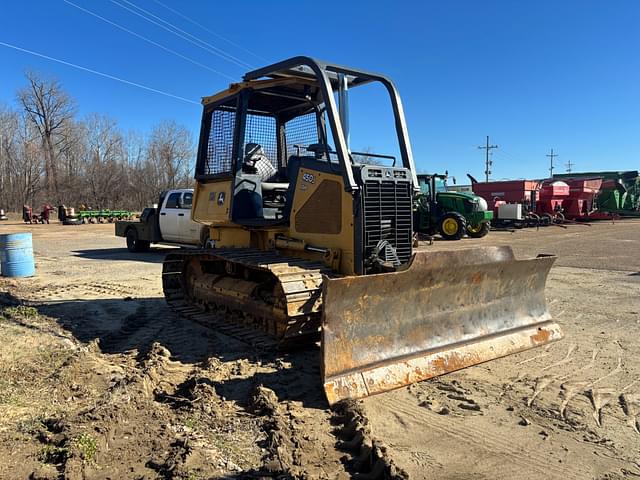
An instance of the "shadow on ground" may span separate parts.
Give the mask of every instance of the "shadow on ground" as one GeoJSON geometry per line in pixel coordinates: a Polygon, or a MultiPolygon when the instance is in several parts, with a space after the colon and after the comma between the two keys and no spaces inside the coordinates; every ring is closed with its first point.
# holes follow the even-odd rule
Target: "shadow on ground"
{"type": "Polygon", "coordinates": [[[166,255],[176,250],[172,248],[151,248],[148,252],[140,253],[132,253],[124,248],[113,248],[95,249],[77,250],[72,252],[73,255],[78,257],[95,260],[135,261],[153,263],[162,263],[166,255]]]}
{"type": "MultiPolygon", "coordinates": [[[[200,381],[212,385],[219,395],[245,408],[251,393],[258,384],[273,390],[280,401],[289,400],[301,402],[305,407],[327,409],[328,405],[322,388],[319,345],[311,343],[302,348],[289,351],[269,351],[259,350],[239,340],[182,317],[171,311],[163,298],[126,298],[118,299],[69,300],[36,305],[39,313],[53,319],[67,332],[85,345],[95,341],[103,354],[135,354],[137,361],[143,361],[154,343],[169,350],[172,360],[208,369],[201,376],[200,381]]],[[[5,293],[0,302],[9,305],[21,304],[20,300],[5,293]]]]}

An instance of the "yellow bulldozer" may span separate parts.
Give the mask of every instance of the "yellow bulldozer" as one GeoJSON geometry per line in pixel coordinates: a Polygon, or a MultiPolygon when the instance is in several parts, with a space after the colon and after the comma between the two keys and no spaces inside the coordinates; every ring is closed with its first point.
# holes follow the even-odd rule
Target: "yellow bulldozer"
{"type": "Polygon", "coordinates": [[[508,246],[439,252],[413,251],[412,200],[419,188],[401,100],[393,82],[385,76],[304,57],[295,57],[245,74],[242,81],[217,94],[205,98],[197,158],[192,219],[210,226],[207,248],[168,254],[163,265],[163,287],[166,299],[177,312],[201,322],[214,324],[222,316],[237,324],[238,335],[268,337],[283,348],[317,342],[320,337],[324,389],[330,404],[346,398],[361,398],[561,339],[561,328],[551,319],[544,296],[545,281],[555,258],[547,255],[518,261],[508,246]],[[366,157],[384,160],[391,166],[359,162],[364,156],[349,149],[349,92],[366,84],[378,84],[390,104],[398,156],[366,152],[366,157]]]}

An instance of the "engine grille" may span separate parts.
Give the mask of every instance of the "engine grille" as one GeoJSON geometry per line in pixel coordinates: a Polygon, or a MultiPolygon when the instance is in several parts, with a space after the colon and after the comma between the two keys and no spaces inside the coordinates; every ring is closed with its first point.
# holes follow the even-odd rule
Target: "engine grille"
{"type": "Polygon", "coordinates": [[[393,180],[371,180],[371,175],[364,183],[364,249],[366,258],[381,240],[387,240],[396,250],[399,261],[404,264],[410,259],[412,251],[412,210],[411,183],[397,178],[393,180]]]}

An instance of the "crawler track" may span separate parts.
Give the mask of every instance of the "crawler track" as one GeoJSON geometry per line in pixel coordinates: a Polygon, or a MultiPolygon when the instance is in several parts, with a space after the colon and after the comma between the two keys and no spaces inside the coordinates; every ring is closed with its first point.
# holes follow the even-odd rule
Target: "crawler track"
{"type": "Polygon", "coordinates": [[[235,337],[258,348],[270,349],[275,347],[291,346],[317,339],[320,325],[322,276],[333,274],[324,264],[280,255],[275,251],[265,251],[253,249],[205,249],[169,254],[164,259],[162,280],[165,297],[170,307],[179,314],[222,333],[235,337]]]}

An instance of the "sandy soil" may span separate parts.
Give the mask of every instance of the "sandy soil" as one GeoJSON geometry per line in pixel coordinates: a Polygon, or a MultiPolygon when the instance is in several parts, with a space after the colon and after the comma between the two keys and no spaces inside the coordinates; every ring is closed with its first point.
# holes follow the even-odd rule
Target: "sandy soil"
{"type": "Polygon", "coordinates": [[[0,401],[0,479],[43,478],[159,478],[349,478],[367,470],[384,478],[547,478],[611,479],[639,477],[640,348],[640,221],[619,222],[492,234],[483,239],[421,245],[426,249],[467,248],[476,245],[511,244],[518,255],[558,254],[547,290],[552,312],[564,329],[566,337],[562,342],[329,410],[320,385],[318,349],[279,354],[258,351],[241,342],[176,316],[165,306],[160,285],[161,261],[168,248],[158,248],[144,254],[128,254],[123,239],[113,237],[113,224],[76,226],[0,224],[0,233],[33,231],[38,275],[30,280],[0,279],[0,401]]]}

